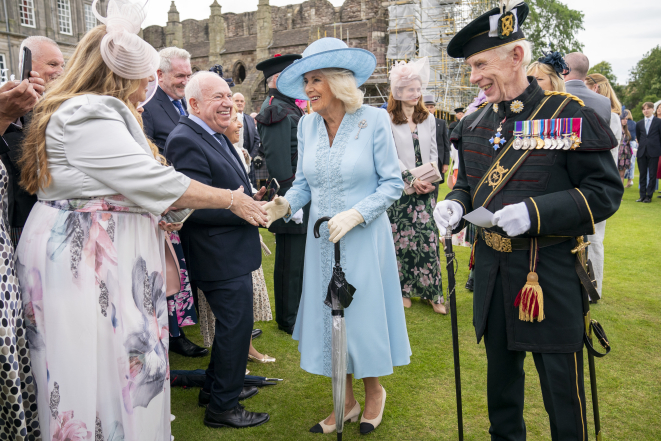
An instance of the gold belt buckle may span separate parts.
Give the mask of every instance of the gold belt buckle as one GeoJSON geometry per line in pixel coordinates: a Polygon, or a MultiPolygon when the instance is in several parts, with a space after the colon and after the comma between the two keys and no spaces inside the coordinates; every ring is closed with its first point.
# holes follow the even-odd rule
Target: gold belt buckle
{"type": "Polygon", "coordinates": [[[495,233],[492,233],[484,229],[484,238],[487,245],[497,251],[511,253],[512,249],[511,240],[507,238],[501,236],[495,233]]]}

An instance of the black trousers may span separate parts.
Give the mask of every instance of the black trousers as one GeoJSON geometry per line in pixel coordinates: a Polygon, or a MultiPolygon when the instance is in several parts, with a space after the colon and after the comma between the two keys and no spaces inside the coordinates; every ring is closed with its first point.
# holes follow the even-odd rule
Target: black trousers
{"type": "Polygon", "coordinates": [[[659,157],[649,157],[646,151],[645,154],[637,157],[637,162],[639,170],[639,193],[641,198],[652,197],[655,189],[657,170],[658,169],[659,157]],[[648,181],[648,174],[650,179],[648,181]]]}
{"type": "MultiPolygon", "coordinates": [[[[488,408],[491,426],[489,430],[492,441],[526,441],[526,427],[523,418],[525,373],[523,368],[526,352],[508,350],[505,315],[501,276],[498,274],[491,303],[484,337],[488,361],[487,386],[488,408]]],[[[583,374],[583,352],[574,353],[532,353],[539,376],[545,408],[549,416],[552,441],[588,441],[583,374]]]]}
{"type": "Polygon", "coordinates": [[[211,354],[211,359],[206,372],[206,381],[204,389],[211,392],[211,400],[208,408],[215,412],[221,412],[234,408],[238,403],[238,397],[243,388],[253,322],[253,294],[252,273],[220,282],[215,282],[211,289],[201,288],[216,319],[215,326],[215,334],[211,354]]]}
{"type": "Polygon", "coordinates": [[[276,234],[276,252],[274,270],[275,319],[279,328],[287,332],[291,333],[295,324],[301,296],[303,283],[303,271],[305,254],[306,234],[276,234]]]}

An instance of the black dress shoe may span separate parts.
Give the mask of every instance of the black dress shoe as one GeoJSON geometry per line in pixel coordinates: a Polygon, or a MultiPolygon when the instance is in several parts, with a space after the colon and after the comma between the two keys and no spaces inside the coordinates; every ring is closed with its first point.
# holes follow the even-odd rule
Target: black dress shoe
{"type": "Polygon", "coordinates": [[[657,195],[657,198],[661,198],[661,195],[657,195]]]}
{"type": "Polygon", "coordinates": [[[651,203],[651,199],[650,197],[646,197],[643,201],[643,203],[651,203]]]}
{"type": "Polygon", "coordinates": [[[289,327],[285,327],[285,326],[278,325],[278,329],[283,331],[291,335],[293,334],[294,327],[293,326],[289,327]]]}
{"type": "Polygon", "coordinates": [[[643,197],[640,198],[635,201],[638,202],[644,202],[645,200],[645,198],[643,197]]]}
{"type": "Polygon", "coordinates": [[[207,408],[204,418],[204,424],[209,427],[216,428],[228,427],[237,428],[255,427],[266,423],[270,418],[269,414],[265,413],[259,413],[246,411],[242,405],[240,403],[232,409],[218,413],[207,408]]]}
{"type": "Polygon", "coordinates": [[[252,339],[255,339],[261,336],[262,334],[262,330],[260,329],[253,329],[252,332],[252,339]]]}
{"type": "Polygon", "coordinates": [[[208,349],[201,347],[196,345],[184,336],[180,336],[182,337],[170,338],[169,343],[169,351],[187,357],[202,357],[208,355],[209,351],[208,349]]]}
{"type": "MultiPolygon", "coordinates": [[[[258,393],[259,389],[253,385],[248,387],[244,387],[239,395],[238,400],[241,401],[252,397],[258,393]]],[[[198,403],[199,407],[207,407],[210,402],[211,393],[204,390],[205,389],[201,389],[198,398],[198,403]]]]}
{"type": "Polygon", "coordinates": [[[471,276],[471,278],[469,278],[465,286],[465,289],[470,291],[473,292],[474,288],[474,280],[471,276]]]}

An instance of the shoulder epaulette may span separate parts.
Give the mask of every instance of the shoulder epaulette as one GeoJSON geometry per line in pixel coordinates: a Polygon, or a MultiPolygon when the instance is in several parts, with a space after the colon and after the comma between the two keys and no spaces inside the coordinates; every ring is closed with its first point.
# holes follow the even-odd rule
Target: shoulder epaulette
{"type": "Polygon", "coordinates": [[[477,109],[481,109],[487,105],[488,103],[488,101],[484,101],[482,104],[477,107],[477,109]]]}
{"type": "Polygon", "coordinates": [[[544,91],[545,96],[559,95],[568,97],[577,102],[580,106],[584,107],[585,105],[583,101],[579,98],[576,96],[566,92],[552,91],[544,91]]]}

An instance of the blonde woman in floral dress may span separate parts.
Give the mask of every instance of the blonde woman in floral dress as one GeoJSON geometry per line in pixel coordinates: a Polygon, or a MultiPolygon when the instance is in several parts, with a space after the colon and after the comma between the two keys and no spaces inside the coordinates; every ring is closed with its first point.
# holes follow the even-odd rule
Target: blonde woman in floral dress
{"type": "Polygon", "coordinates": [[[145,101],[147,86],[160,62],[157,51],[137,35],[146,14],[143,5],[121,0],[109,0],[107,18],[99,17],[104,23],[87,32],[74,51],[66,71],[35,108],[23,147],[21,185],[39,198],[28,219],[17,249],[17,272],[22,291],[30,353],[36,386],[40,426],[43,440],[170,441],[170,388],[168,378],[168,319],[165,280],[165,240],[159,224],[160,215],[171,207],[229,209],[233,212],[254,225],[266,221],[258,204],[242,192],[209,187],[193,180],[156,161],[158,150],[147,142],[135,104],[145,101]]]}
{"type": "Polygon", "coordinates": [[[429,67],[427,59],[423,58],[414,62],[406,63],[402,62],[394,66],[390,73],[391,89],[387,110],[389,114],[403,180],[414,188],[415,193],[408,195],[404,193],[387,211],[391,223],[397,257],[404,307],[411,307],[411,297],[418,297],[431,305],[436,313],[446,314],[442,288],[442,281],[438,251],[438,232],[432,217],[436,202],[433,196],[435,188],[433,184],[418,180],[411,174],[410,170],[428,163],[437,164],[436,128],[434,118],[430,117],[423,103],[422,93],[425,89],[429,79],[429,67]]]}

